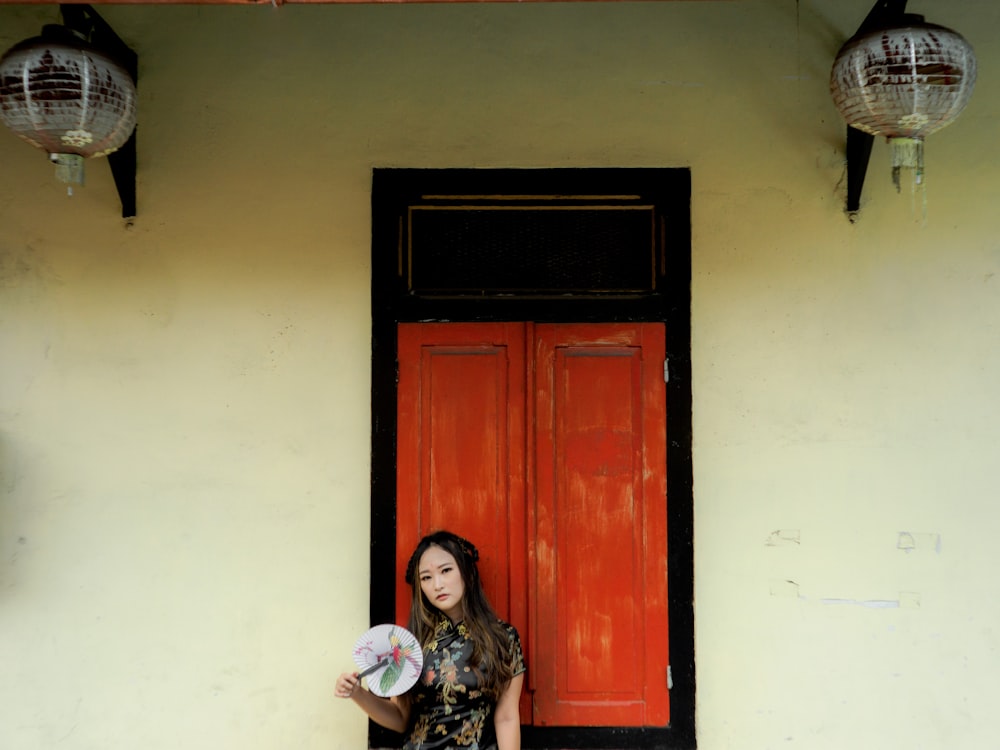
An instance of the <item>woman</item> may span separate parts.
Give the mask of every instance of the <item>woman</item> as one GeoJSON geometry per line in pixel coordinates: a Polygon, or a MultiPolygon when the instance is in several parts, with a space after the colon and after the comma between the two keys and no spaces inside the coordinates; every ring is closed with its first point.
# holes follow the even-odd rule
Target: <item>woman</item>
{"type": "Polygon", "coordinates": [[[422,538],[407,564],[406,581],[412,588],[412,601],[408,627],[422,644],[424,655],[423,673],[415,686],[403,696],[383,699],[361,688],[357,672],[341,674],[336,683],[336,696],[353,699],[377,724],[409,736],[403,750],[470,748],[474,750],[520,750],[520,722],[518,709],[525,668],[517,629],[497,618],[484,593],[477,566],[478,552],[470,542],[450,532],[440,531],[422,538]]]}

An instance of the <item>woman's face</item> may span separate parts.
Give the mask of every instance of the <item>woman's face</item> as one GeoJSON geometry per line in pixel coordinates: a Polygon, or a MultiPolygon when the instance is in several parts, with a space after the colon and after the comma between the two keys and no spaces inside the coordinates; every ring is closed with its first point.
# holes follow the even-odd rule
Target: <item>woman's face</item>
{"type": "Polygon", "coordinates": [[[462,620],[464,616],[463,598],[464,594],[464,583],[454,556],[439,546],[431,545],[422,555],[418,564],[418,577],[421,589],[429,602],[456,623],[462,620]]]}

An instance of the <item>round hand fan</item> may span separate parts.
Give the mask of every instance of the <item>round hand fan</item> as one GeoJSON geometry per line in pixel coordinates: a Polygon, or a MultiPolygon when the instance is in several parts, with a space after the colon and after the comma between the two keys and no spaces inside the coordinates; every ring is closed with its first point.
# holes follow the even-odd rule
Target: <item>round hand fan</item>
{"type": "Polygon", "coordinates": [[[377,696],[388,697],[402,694],[414,685],[420,675],[423,664],[423,652],[415,636],[405,628],[392,624],[381,624],[369,629],[357,640],[353,652],[354,661],[360,671],[359,676],[368,678],[368,689],[377,696]]]}

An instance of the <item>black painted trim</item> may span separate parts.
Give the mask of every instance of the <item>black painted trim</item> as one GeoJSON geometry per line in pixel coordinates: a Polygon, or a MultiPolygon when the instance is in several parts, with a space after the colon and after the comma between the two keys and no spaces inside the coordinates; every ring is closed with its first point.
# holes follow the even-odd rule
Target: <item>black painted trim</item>
{"type": "MultiPolygon", "coordinates": [[[[444,320],[481,321],[522,320],[565,322],[665,321],[666,349],[671,367],[667,388],[668,429],[668,547],[669,637],[673,680],[670,727],[655,728],[579,727],[523,727],[521,744],[526,748],[689,750],[696,747],[693,582],[693,519],[690,330],[691,241],[690,230],[690,170],[682,168],[588,169],[440,169],[374,169],[372,197],[372,328],[371,623],[393,621],[395,586],[403,583],[394,569],[395,509],[396,327],[398,322],[444,320]],[[502,299],[437,300],[412,298],[404,293],[398,280],[397,265],[400,221],[407,204],[429,194],[524,195],[529,194],[639,194],[655,203],[662,217],[661,240],[667,245],[663,293],[614,298],[502,299]]],[[[370,747],[401,747],[401,736],[370,723],[370,747]]]]}

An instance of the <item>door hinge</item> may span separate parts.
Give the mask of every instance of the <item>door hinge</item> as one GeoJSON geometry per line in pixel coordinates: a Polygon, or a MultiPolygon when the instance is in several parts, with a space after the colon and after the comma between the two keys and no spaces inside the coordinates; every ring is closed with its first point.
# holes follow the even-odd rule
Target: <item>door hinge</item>
{"type": "Polygon", "coordinates": [[[663,375],[665,383],[669,383],[669,360],[665,358],[663,365],[663,375]]]}
{"type": "Polygon", "coordinates": [[[668,691],[673,689],[672,669],[669,664],[666,669],[666,677],[668,691]]]}

